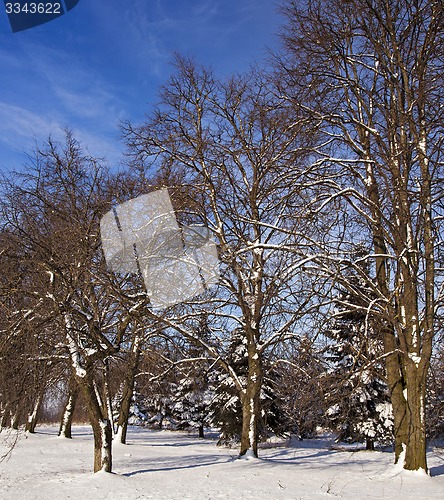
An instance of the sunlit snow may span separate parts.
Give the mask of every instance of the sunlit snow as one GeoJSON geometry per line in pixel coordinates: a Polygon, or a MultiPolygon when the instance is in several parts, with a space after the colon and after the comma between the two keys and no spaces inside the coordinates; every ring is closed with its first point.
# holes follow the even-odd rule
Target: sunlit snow
{"type": "MultiPolygon", "coordinates": [[[[384,499],[443,499],[444,485],[444,461],[442,448],[430,449],[428,459],[431,475],[408,473],[393,465],[393,453],[357,451],[356,446],[337,446],[329,438],[287,442],[283,440],[262,446],[259,451],[260,458],[253,460],[237,460],[238,450],[216,446],[216,440],[202,439],[182,432],[154,431],[131,427],[128,434],[128,445],[123,445],[115,441],[113,447],[114,473],[93,473],[93,441],[90,427],[73,427],[73,440],[57,438],[58,427],[38,427],[36,435],[22,435],[9,458],[0,463],[0,498],[11,500],[58,499],[79,498],[91,500],[100,499],[227,499],[307,499],[326,498],[361,499],[365,498],[384,499]]],[[[8,435],[4,430],[0,436],[0,456],[6,449],[3,442],[8,435]]]]}

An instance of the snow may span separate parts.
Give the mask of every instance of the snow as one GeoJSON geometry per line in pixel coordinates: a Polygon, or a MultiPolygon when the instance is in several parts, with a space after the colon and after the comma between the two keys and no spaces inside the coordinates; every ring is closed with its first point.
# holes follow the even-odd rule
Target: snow
{"type": "Polygon", "coordinates": [[[254,399],[250,399],[250,417],[249,436],[249,440],[251,449],[252,449],[254,445],[255,429],[255,410],[254,399]]]}
{"type": "Polygon", "coordinates": [[[420,363],[421,363],[421,357],[415,354],[411,353],[408,354],[408,355],[410,359],[414,362],[417,368],[418,368],[420,363]]]}
{"type": "Polygon", "coordinates": [[[371,176],[369,176],[364,180],[364,184],[368,187],[371,187],[373,183],[371,176]]]}
{"type": "Polygon", "coordinates": [[[251,448],[247,450],[245,454],[240,457],[240,459],[245,460],[258,460],[258,459],[254,453],[253,448],[252,450],[251,448]]]}
{"type": "Polygon", "coordinates": [[[79,347],[75,341],[71,334],[73,328],[70,316],[65,312],[64,317],[66,329],[66,336],[73,367],[75,370],[77,377],[82,378],[86,377],[86,371],[81,365],[81,357],[79,347]]]}
{"type": "MultiPolygon", "coordinates": [[[[183,432],[155,431],[129,427],[128,445],[114,445],[114,473],[93,473],[93,439],[90,427],[74,426],[72,440],[57,438],[57,426],[37,427],[37,434],[22,434],[9,458],[0,463],[0,497],[10,500],[97,499],[259,499],[312,499],[333,497],[347,499],[438,499],[444,497],[444,448],[430,449],[427,456],[432,477],[419,473],[409,473],[392,464],[393,456],[392,452],[375,452],[357,451],[355,447],[332,447],[332,441],[326,438],[287,443],[277,442],[260,449],[260,458],[253,460],[237,460],[237,450],[219,447],[210,439],[203,440],[183,432]]],[[[7,435],[5,431],[0,435],[0,457],[5,453],[3,442],[7,435]]]]}

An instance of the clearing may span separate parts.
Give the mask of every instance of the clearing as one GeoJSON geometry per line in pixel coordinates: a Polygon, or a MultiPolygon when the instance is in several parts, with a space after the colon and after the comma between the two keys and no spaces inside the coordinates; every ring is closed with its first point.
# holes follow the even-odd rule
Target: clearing
{"type": "MultiPolygon", "coordinates": [[[[6,500],[73,499],[79,500],[112,499],[132,500],[140,499],[313,499],[331,497],[350,499],[376,498],[381,499],[444,499],[444,448],[430,447],[428,458],[431,477],[421,473],[407,473],[392,464],[393,454],[386,452],[369,452],[348,448],[335,448],[327,438],[292,442],[290,446],[267,447],[260,450],[261,459],[237,460],[237,450],[217,447],[213,439],[201,439],[182,432],[156,431],[133,427],[129,429],[127,445],[115,444],[113,448],[113,474],[102,473],[92,474],[93,446],[91,430],[88,426],[74,426],[72,440],[58,438],[56,426],[39,427],[34,435],[21,435],[11,455],[0,464],[0,497],[6,500]]],[[[5,441],[15,438],[4,431],[0,436],[0,455],[6,451],[5,441]]]]}

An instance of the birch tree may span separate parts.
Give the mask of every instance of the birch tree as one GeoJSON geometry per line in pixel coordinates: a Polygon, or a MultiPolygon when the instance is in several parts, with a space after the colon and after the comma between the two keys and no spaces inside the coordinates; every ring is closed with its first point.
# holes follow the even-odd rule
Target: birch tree
{"type": "Polygon", "coordinates": [[[325,141],[317,148],[318,160],[330,173],[324,199],[318,199],[317,210],[336,210],[340,197],[346,201],[347,227],[341,232],[338,226],[330,233],[330,246],[320,245],[317,252],[329,255],[329,259],[317,259],[321,269],[338,279],[352,292],[357,291],[347,280],[343,270],[351,265],[345,257],[348,248],[358,237],[372,242],[372,252],[365,257],[371,272],[358,271],[377,298],[366,306],[366,314],[378,315],[385,348],[385,357],[394,415],[395,433],[395,462],[402,461],[403,467],[409,470],[427,469],[424,406],[427,374],[433,347],[435,314],[442,304],[442,274],[435,261],[442,241],[442,212],[438,206],[442,190],[442,152],[444,41],[444,7],[442,2],[431,0],[366,0],[360,1],[315,0],[304,3],[290,1],[282,3],[286,22],[282,35],[284,49],[280,59],[282,89],[297,107],[301,105],[291,94],[301,87],[306,90],[306,98],[302,106],[314,119],[322,121],[325,141]]]}

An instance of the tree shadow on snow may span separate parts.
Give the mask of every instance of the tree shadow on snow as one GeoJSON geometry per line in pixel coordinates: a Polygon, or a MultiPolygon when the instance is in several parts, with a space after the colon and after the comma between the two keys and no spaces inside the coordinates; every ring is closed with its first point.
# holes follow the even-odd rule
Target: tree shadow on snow
{"type": "Polygon", "coordinates": [[[323,450],[309,450],[312,452],[308,454],[295,455],[297,449],[288,448],[288,449],[276,451],[275,453],[268,453],[268,456],[264,457],[259,457],[263,460],[269,463],[279,463],[298,462],[305,461],[307,462],[311,459],[317,459],[324,456],[332,455],[335,452],[327,449],[323,450]]]}
{"type": "Polygon", "coordinates": [[[122,476],[129,477],[145,473],[175,471],[183,469],[192,469],[227,463],[234,460],[230,457],[222,460],[220,459],[215,459],[211,456],[206,458],[201,456],[199,457],[181,457],[180,460],[184,462],[188,461],[193,463],[186,463],[182,465],[178,464],[174,466],[174,462],[177,462],[177,458],[165,459],[163,463],[164,465],[157,463],[156,467],[142,469],[122,474],[122,476]]]}
{"type": "Polygon", "coordinates": [[[444,475],[444,463],[443,465],[432,467],[430,469],[430,475],[433,477],[437,476],[444,475]]]}
{"type": "MultiPolygon", "coordinates": [[[[202,444],[209,444],[202,441],[198,442],[198,441],[194,442],[190,442],[172,443],[167,443],[163,442],[159,443],[152,442],[154,443],[126,443],[129,445],[133,444],[137,444],[137,446],[154,447],[190,447],[202,444]]],[[[213,443],[208,443],[211,444],[213,443]]]]}

